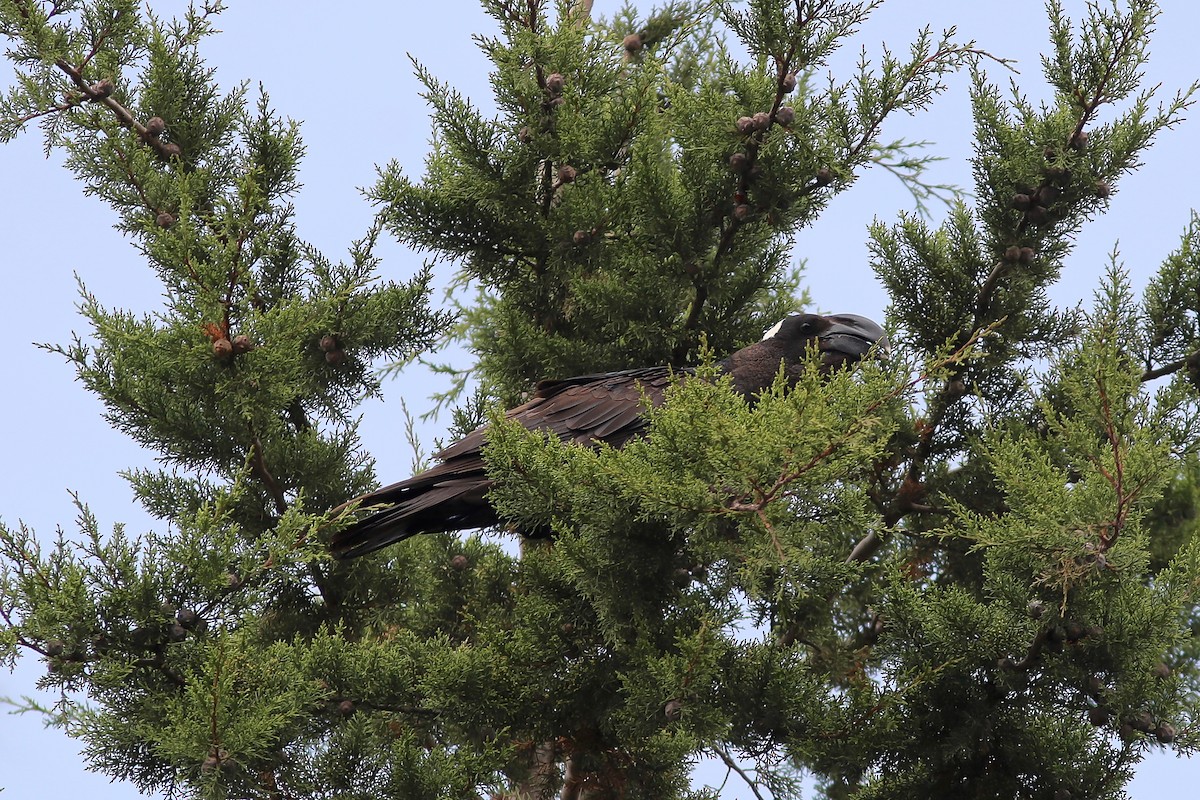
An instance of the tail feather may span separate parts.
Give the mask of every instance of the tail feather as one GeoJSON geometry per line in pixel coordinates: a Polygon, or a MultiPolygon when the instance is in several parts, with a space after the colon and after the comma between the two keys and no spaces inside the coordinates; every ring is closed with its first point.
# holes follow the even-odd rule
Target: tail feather
{"type": "Polygon", "coordinates": [[[331,549],[338,559],[348,559],[362,556],[421,533],[466,530],[494,525],[499,521],[490,505],[483,499],[492,484],[480,466],[479,470],[447,475],[441,470],[433,470],[379,490],[356,501],[358,508],[370,513],[335,534],[331,540],[331,549]]]}

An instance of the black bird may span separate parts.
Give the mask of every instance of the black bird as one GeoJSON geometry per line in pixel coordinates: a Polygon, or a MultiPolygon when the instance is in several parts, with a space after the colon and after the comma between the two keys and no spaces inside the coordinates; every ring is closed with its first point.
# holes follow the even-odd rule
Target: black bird
{"type": "MultiPolygon", "coordinates": [[[[331,512],[336,514],[354,506],[373,512],[333,535],[331,546],[335,556],[345,559],[361,556],[420,533],[474,529],[498,524],[499,518],[485,497],[493,482],[487,475],[481,453],[488,431],[484,425],[436,454],[439,464],[410,478],[355,499],[331,512]]],[[[538,382],[532,399],[504,414],[529,429],[554,431],[562,440],[591,447],[603,443],[618,448],[645,430],[644,403],[662,404],[673,373],[670,367],[658,366],[538,382]]],[[[824,373],[861,359],[875,346],[880,353],[887,350],[886,336],[879,325],[864,317],[850,314],[829,315],[791,314],[766,332],[762,340],[730,354],[719,366],[731,376],[734,389],[747,397],[772,385],[783,361],[787,373],[795,380],[803,373],[808,353],[820,358],[820,368],[824,373]]],[[[674,370],[685,375],[692,370],[674,370]]]]}

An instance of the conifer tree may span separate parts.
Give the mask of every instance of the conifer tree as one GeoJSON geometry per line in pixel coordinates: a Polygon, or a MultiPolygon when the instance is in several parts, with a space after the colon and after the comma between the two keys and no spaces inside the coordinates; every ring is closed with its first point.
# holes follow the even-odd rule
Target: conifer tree
{"type": "Polygon", "coordinates": [[[307,247],[291,220],[302,146],[297,128],[241,87],[222,93],[201,55],[220,2],[165,21],[131,0],[0,0],[0,28],[20,79],[0,106],[0,139],[11,139],[36,121],[91,193],[105,200],[167,293],[161,312],[137,318],[81,291],[89,334],[55,348],[108,408],[110,422],[161,457],[164,468],[129,473],[133,495],[163,523],[154,534],[103,533],[82,504],[77,534],[51,543],[23,528],[0,528],[0,656],[43,659],[41,687],[71,693],[47,713],[82,739],[89,764],[142,790],[202,798],[658,798],[715,796],[689,779],[696,758],[722,759],[755,796],[795,797],[802,770],[831,798],[1116,798],[1149,747],[1196,748],[1198,539],[1195,535],[1200,369],[1200,222],[1192,225],[1139,296],[1116,256],[1088,311],[1058,311],[1046,298],[1078,231],[1104,208],[1156,135],[1181,121],[1197,86],[1163,100],[1140,82],[1158,9],[1149,0],[1099,7],[1074,22],[1051,0],[1044,74],[1055,99],[1042,108],[993,83],[989,54],[930,32],[848,77],[821,74],[878,3],[680,0],[599,20],[585,1],[482,0],[498,31],[478,41],[494,65],[495,118],[418,66],[433,113],[433,148],[419,180],[387,165],[371,193],[381,213],[342,263],[307,247]],[[976,137],[972,201],[955,200],[939,224],[917,213],[872,227],[872,268],[891,294],[892,359],[739,397],[713,363],[807,300],[787,265],[791,237],[872,165],[889,164],[924,198],[920,158],[879,136],[890,115],[921,112],[954,70],[970,70],[976,137]],[[452,401],[460,429],[490,420],[491,500],[514,527],[552,530],[514,555],[491,538],[425,535],[353,562],[333,561],[324,544],[343,521],[324,512],[372,486],[371,460],[355,439],[355,403],[381,388],[374,364],[409,360],[444,340],[466,342],[475,360],[452,401]],[[662,363],[698,367],[650,416],[650,433],[619,450],[570,447],[497,417],[538,379],[662,363]],[[374,245],[382,234],[439,255],[471,297],[448,314],[430,308],[428,269],[401,285],[379,280],[374,245]]]}

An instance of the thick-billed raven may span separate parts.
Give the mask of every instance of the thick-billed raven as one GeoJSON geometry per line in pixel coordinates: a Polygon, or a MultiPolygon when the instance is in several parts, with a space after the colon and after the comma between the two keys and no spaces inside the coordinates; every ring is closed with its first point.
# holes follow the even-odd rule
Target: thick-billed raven
{"type": "MultiPolygon", "coordinates": [[[[492,485],[481,454],[488,430],[484,425],[436,454],[439,464],[412,477],[353,500],[333,511],[337,514],[353,505],[371,512],[334,535],[330,546],[340,559],[358,557],[420,533],[473,529],[497,524],[499,519],[485,496],[492,485]]],[[[531,400],[506,412],[505,416],[531,429],[552,431],[565,441],[593,446],[603,443],[619,448],[646,428],[645,403],[662,404],[673,374],[691,372],[658,366],[539,382],[531,400]]],[[[766,332],[762,340],[733,353],[718,366],[731,376],[734,389],[747,397],[772,385],[782,362],[786,371],[794,380],[802,374],[808,353],[819,358],[821,371],[830,371],[863,358],[873,346],[884,351],[888,343],[881,327],[865,317],[849,314],[828,315],[791,314],[766,332]]]]}

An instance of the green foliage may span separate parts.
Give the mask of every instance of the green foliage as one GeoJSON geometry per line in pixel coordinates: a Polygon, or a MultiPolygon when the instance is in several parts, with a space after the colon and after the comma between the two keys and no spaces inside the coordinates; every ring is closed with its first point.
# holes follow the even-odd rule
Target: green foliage
{"type": "Polygon", "coordinates": [[[1042,108],[992,85],[973,46],[919,32],[909,50],[844,79],[815,77],[879,3],[670,2],[643,19],[630,7],[611,21],[590,19],[587,3],[484,0],[499,33],[477,39],[492,63],[496,119],[418,65],[433,114],[433,147],[419,182],[388,165],[371,192],[383,212],[343,262],[335,263],[298,238],[289,203],[303,150],[297,128],[240,87],[222,95],[199,53],[219,2],[166,22],[118,0],[48,4],[0,0],[0,24],[18,80],[0,106],[0,137],[10,139],[36,119],[89,191],[105,200],[167,293],[164,308],[148,316],[109,308],[82,289],[88,335],[49,349],[68,358],[118,428],[157,453],[165,468],[128,473],[134,494],[166,530],[137,538],[101,531],[82,502],[76,535],[41,544],[31,531],[0,529],[0,657],[41,656],[56,703],[20,702],[84,741],[88,765],[143,788],[189,797],[714,797],[688,775],[697,758],[718,757],[758,795],[795,796],[807,770],[828,798],[1031,797],[1119,798],[1133,766],[1156,741],[1190,753],[1197,745],[1200,538],[1196,538],[1200,281],[1195,220],[1139,301],[1116,255],[1090,313],[1057,311],[1046,298],[1077,233],[1105,204],[1157,134],[1179,123],[1196,87],[1159,106],[1139,82],[1157,9],[1145,0],[1091,10],[1076,30],[1054,2],[1044,74],[1055,100],[1042,108]],[[455,416],[461,429],[486,416],[487,396],[515,401],[536,379],[656,363],[692,367],[649,416],[649,434],[619,450],[574,448],[493,415],[487,455],[496,508],[516,527],[553,532],[515,556],[481,539],[426,535],[349,564],[329,560],[325,510],[368,488],[374,478],[354,432],[357,399],[379,391],[373,361],[411,359],[447,338],[468,342],[479,363],[455,376],[481,385],[455,416]],[[939,224],[917,214],[872,227],[872,265],[892,296],[893,360],[777,384],[752,399],[736,395],[713,362],[804,301],[788,265],[790,237],[873,164],[900,171],[922,201],[921,158],[878,137],[887,116],[924,109],[950,70],[971,67],[976,131],[974,204],[957,199],[939,224]],[[379,282],[374,246],[384,230],[457,268],[458,319],[428,309],[429,267],[403,285],[379,282]],[[751,63],[736,60],[721,31],[736,36],[751,63]]]}
{"type": "Polygon", "coordinates": [[[636,53],[619,45],[638,26],[628,14],[609,25],[582,25],[567,2],[558,4],[559,25],[553,24],[543,3],[484,3],[501,24],[501,36],[477,39],[493,65],[498,118],[488,120],[458,92],[417,67],[433,111],[434,145],[421,183],[413,182],[391,164],[373,191],[398,239],[456,259],[461,283],[481,289],[477,305],[464,309],[454,335],[471,343],[481,380],[509,402],[532,381],[645,363],[694,363],[702,331],[715,351],[726,352],[749,341],[795,305],[796,277],[786,271],[788,237],[813,219],[885,147],[878,142],[881,124],[891,113],[920,111],[941,88],[940,77],[973,57],[969,48],[921,34],[908,59],[885,58],[877,75],[864,64],[855,79],[821,89],[808,79],[868,12],[869,3],[799,17],[792,3],[774,0],[724,18],[760,61],[738,65],[720,38],[711,37],[714,3],[672,3],[641,26],[636,53]]]}

